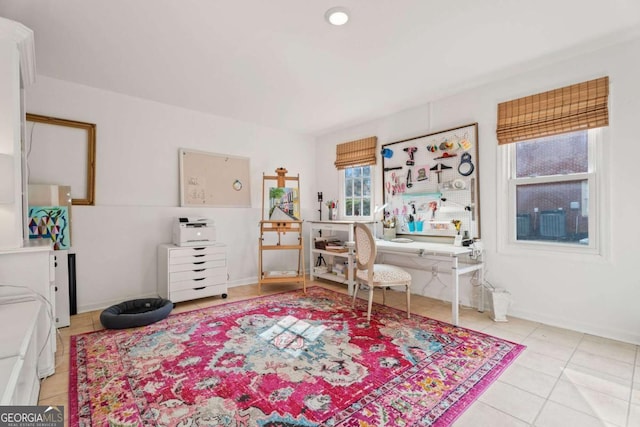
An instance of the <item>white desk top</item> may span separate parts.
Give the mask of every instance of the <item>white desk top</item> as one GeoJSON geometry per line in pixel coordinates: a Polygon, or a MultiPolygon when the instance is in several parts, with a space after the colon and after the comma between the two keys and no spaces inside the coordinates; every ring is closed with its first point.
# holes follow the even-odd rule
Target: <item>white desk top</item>
{"type": "Polygon", "coordinates": [[[427,242],[420,242],[416,241],[405,243],[401,243],[383,240],[376,240],[376,245],[378,252],[402,252],[422,254],[431,254],[451,256],[457,256],[467,254],[472,252],[471,248],[462,246],[455,246],[451,244],[427,242]]]}
{"type": "MultiPolygon", "coordinates": [[[[472,252],[471,247],[457,246],[450,244],[416,241],[404,243],[388,241],[386,240],[377,239],[375,240],[377,251],[380,253],[405,253],[419,255],[436,255],[457,257],[458,256],[468,254],[472,252]]],[[[355,247],[355,242],[346,242],[345,246],[353,248],[355,247]]]]}
{"type": "Polygon", "coordinates": [[[310,220],[312,221],[307,221],[307,222],[315,224],[348,224],[346,225],[358,223],[368,224],[372,224],[376,222],[374,221],[363,221],[343,220],[310,220]]]}

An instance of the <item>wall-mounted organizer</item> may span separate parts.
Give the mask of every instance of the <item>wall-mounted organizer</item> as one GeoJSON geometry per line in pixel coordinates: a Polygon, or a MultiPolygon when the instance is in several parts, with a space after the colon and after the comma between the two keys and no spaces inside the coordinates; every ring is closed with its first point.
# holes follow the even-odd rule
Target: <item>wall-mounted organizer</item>
{"type": "Polygon", "coordinates": [[[385,227],[395,225],[396,234],[405,234],[431,236],[447,236],[466,235],[470,238],[480,238],[479,178],[478,169],[478,128],[476,123],[382,145],[383,188],[385,204],[385,227]]]}

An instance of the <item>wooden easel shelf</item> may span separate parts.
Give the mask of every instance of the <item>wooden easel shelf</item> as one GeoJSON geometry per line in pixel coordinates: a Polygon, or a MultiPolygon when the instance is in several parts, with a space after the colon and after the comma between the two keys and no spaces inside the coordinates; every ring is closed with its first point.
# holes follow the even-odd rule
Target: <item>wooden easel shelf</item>
{"type": "MultiPolygon", "coordinates": [[[[263,175],[263,208],[262,219],[259,224],[260,228],[259,247],[258,284],[259,294],[263,284],[288,283],[302,283],[303,290],[306,294],[306,283],[304,265],[303,249],[302,220],[297,219],[286,212],[283,216],[291,216],[291,219],[265,219],[265,212],[272,211],[271,201],[265,205],[265,183],[268,181],[276,181],[277,188],[285,188],[288,180],[294,182],[298,198],[297,202],[299,208],[299,177],[286,177],[287,170],[283,168],[276,169],[277,176],[269,176],[263,175]],[[265,271],[263,261],[263,251],[277,251],[279,250],[297,251],[297,255],[298,261],[296,269],[281,272],[265,271]],[[288,233],[293,234],[297,234],[297,242],[292,244],[291,242],[282,243],[282,238],[288,233]],[[265,243],[266,236],[277,234],[277,243],[265,243]]],[[[280,210],[281,215],[284,212],[280,210]]]]}

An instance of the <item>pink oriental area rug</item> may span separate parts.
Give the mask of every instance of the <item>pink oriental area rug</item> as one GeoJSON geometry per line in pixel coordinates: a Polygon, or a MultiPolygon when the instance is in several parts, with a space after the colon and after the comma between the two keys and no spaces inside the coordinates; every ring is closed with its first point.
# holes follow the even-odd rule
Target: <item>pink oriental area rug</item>
{"type": "Polygon", "coordinates": [[[408,320],[405,312],[380,305],[375,306],[371,324],[366,323],[366,302],[361,300],[355,310],[351,308],[349,296],[313,286],[305,294],[300,291],[286,292],[174,315],[146,327],[126,330],[106,330],[75,336],[71,338],[70,401],[70,426],[265,426],[279,427],[336,426],[448,426],[500,375],[525,347],[498,338],[417,315],[408,320]]]}

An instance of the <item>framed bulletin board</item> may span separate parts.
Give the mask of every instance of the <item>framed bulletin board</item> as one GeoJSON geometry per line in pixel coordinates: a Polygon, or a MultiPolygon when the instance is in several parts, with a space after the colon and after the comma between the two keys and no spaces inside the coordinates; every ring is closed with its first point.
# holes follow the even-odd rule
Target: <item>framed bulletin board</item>
{"type": "Polygon", "coordinates": [[[180,173],[180,206],[189,207],[251,207],[250,178],[250,165],[249,158],[184,149],[179,149],[180,173]]]}
{"type": "Polygon", "coordinates": [[[386,204],[385,217],[387,223],[396,223],[396,234],[404,234],[434,236],[451,236],[467,234],[471,238],[480,238],[479,178],[478,169],[478,130],[476,123],[382,145],[383,183],[384,200],[386,204]]]}

